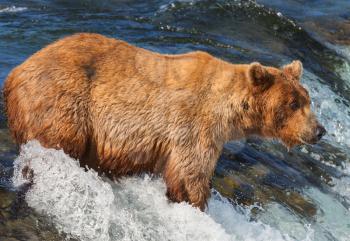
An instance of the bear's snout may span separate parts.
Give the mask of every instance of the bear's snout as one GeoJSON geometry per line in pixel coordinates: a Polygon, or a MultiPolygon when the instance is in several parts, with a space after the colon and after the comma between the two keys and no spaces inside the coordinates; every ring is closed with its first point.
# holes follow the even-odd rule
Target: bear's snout
{"type": "Polygon", "coordinates": [[[321,124],[317,123],[315,127],[313,129],[312,134],[309,139],[309,141],[307,141],[307,143],[312,144],[314,144],[321,140],[321,139],[327,132],[326,130],[321,124]]]}
{"type": "Polygon", "coordinates": [[[316,128],[315,134],[315,138],[317,142],[318,141],[328,132],[326,130],[322,125],[318,124],[316,128]]]}

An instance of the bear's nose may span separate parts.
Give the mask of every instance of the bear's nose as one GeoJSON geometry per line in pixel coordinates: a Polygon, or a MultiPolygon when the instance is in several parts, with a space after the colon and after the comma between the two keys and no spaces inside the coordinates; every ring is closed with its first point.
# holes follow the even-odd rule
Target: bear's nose
{"type": "Polygon", "coordinates": [[[326,133],[326,129],[321,125],[318,125],[316,131],[316,135],[319,141],[326,133]]]}

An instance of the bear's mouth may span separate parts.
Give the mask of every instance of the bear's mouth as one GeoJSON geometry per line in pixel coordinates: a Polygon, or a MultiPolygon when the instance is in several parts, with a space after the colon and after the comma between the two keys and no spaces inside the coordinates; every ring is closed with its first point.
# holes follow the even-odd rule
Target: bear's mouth
{"type": "Polygon", "coordinates": [[[306,144],[314,145],[314,144],[318,143],[327,132],[325,128],[322,125],[318,124],[317,124],[315,128],[314,127],[312,133],[310,133],[306,136],[303,136],[299,137],[300,141],[306,144]]]}
{"type": "Polygon", "coordinates": [[[320,140],[321,139],[316,136],[314,136],[310,138],[299,138],[300,144],[311,145],[313,145],[319,142],[320,140]]]}

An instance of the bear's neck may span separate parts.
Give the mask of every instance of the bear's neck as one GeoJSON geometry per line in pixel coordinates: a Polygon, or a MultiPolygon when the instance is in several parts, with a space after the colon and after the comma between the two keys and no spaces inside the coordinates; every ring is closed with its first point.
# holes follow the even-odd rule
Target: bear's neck
{"type": "MultiPolygon", "coordinates": [[[[229,65],[230,71],[225,69],[224,75],[222,70],[215,75],[212,81],[215,81],[212,85],[208,98],[204,103],[203,110],[208,113],[203,115],[206,119],[210,119],[209,116],[213,117],[211,123],[212,137],[213,141],[222,145],[229,141],[242,139],[254,135],[261,135],[261,130],[260,128],[262,119],[260,106],[256,104],[256,97],[252,93],[246,75],[246,65],[229,65]],[[220,82],[216,82],[219,78],[220,82]]],[[[227,64],[222,67],[227,68],[227,64]]]]}

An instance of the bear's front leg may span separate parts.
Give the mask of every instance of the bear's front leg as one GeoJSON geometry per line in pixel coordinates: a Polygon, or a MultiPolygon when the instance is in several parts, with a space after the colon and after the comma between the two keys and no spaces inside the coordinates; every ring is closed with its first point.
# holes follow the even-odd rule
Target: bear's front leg
{"type": "Polygon", "coordinates": [[[205,175],[198,174],[197,176],[189,178],[186,179],[185,183],[185,187],[188,194],[188,202],[194,206],[195,207],[199,207],[201,211],[204,211],[207,204],[207,201],[210,196],[210,182],[206,176],[205,178],[205,175]]]}
{"type": "MultiPolygon", "coordinates": [[[[177,202],[181,202],[185,201],[190,203],[195,207],[199,207],[203,212],[205,208],[207,203],[207,200],[210,196],[210,179],[211,179],[213,170],[215,166],[210,162],[196,161],[199,159],[191,159],[191,161],[187,161],[186,159],[174,158],[169,160],[167,164],[163,173],[165,182],[167,186],[167,197],[172,201],[177,202]],[[203,167],[202,165],[206,165],[203,167]]],[[[213,162],[216,163],[215,159],[213,162]]]]}
{"type": "Polygon", "coordinates": [[[180,175],[175,175],[175,177],[169,175],[169,174],[164,177],[167,187],[167,192],[166,194],[169,199],[174,202],[184,202],[182,201],[188,202],[195,207],[199,207],[201,211],[204,211],[207,203],[207,200],[210,196],[210,186],[208,178],[204,177],[200,175],[193,177],[189,177],[180,178],[180,175]]]}

